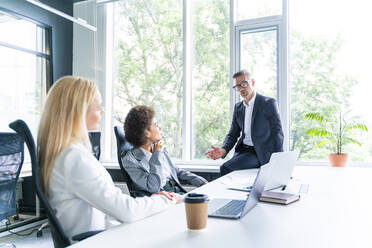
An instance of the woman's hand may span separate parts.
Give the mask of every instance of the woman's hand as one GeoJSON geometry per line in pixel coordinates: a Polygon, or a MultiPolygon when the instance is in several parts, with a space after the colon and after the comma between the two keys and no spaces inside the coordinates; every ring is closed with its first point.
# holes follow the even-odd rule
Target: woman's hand
{"type": "Polygon", "coordinates": [[[171,196],[169,192],[164,191],[160,191],[160,192],[152,194],[152,196],[157,195],[162,195],[169,199],[170,200],[172,200],[173,196],[171,196]]]}
{"type": "Polygon", "coordinates": [[[174,201],[176,201],[177,204],[183,202],[184,198],[184,196],[177,193],[171,192],[169,192],[169,193],[174,201]]]}
{"type": "Polygon", "coordinates": [[[167,199],[172,201],[176,201],[177,204],[183,202],[184,196],[178,194],[173,192],[160,191],[160,192],[153,194],[154,195],[162,195],[166,197],[167,197],[167,199]]]}
{"type": "Polygon", "coordinates": [[[154,151],[162,151],[164,148],[164,144],[162,140],[158,140],[160,141],[156,141],[154,144],[154,151]]]}

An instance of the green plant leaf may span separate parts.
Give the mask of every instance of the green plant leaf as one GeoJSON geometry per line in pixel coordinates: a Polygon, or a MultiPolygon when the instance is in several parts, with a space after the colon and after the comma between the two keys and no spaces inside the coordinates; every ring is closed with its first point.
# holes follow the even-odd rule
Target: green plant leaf
{"type": "Polygon", "coordinates": [[[312,112],[314,113],[309,113],[305,115],[304,119],[313,120],[315,120],[321,123],[326,119],[323,116],[316,112],[312,112]]]}
{"type": "Polygon", "coordinates": [[[330,144],[332,142],[330,140],[326,139],[319,141],[315,147],[315,148],[319,148],[327,144],[330,144]]]}
{"type": "Polygon", "coordinates": [[[333,136],[333,133],[332,133],[328,131],[323,128],[310,128],[312,129],[308,129],[306,132],[307,135],[323,137],[328,137],[333,136]]]}
{"type": "Polygon", "coordinates": [[[362,144],[356,140],[351,138],[345,137],[344,140],[344,144],[351,143],[356,144],[360,146],[362,146],[362,144]]]}
{"type": "Polygon", "coordinates": [[[349,123],[345,126],[345,130],[359,130],[363,131],[368,132],[368,127],[363,123],[349,123]]]}

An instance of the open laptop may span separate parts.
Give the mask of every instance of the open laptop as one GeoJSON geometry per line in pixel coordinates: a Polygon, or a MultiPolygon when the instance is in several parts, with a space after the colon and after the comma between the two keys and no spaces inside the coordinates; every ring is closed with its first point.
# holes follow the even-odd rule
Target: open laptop
{"type": "Polygon", "coordinates": [[[289,151],[283,152],[273,153],[270,159],[270,163],[272,163],[271,171],[272,171],[271,175],[265,186],[265,190],[270,190],[280,188],[284,189],[290,181],[292,173],[299,155],[299,151],[289,151]]]}
{"type": "Polygon", "coordinates": [[[258,204],[259,198],[263,192],[265,187],[265,183],[266,183],[270,176],[271,171],[271,165],[269,162],[268,164],[261,166],[257,175],[250,194],[247,196],[246,200],[221,199],[216,198],[211,201],[208,205],[208,216],[213,217],[225,218],[234,219],[238,219],[244,216],[253,208],[258,204]]]}
{"type": "MultiPolygon", "coordinates": [[[[269,163],[272,164],[271,169],[271,176],[268,180],[265,186],[265,190],[270,190],[280,188],[284,190],[290,181],[294,166],[296,162],[299,155],[299,151],[289,151],[283,152],[272,153],[269,163]]],[[[234,190],[250,192],[252,188],[252,185],[246,185],[248,186],[235,187],[231,187],[228,189],[234,190]]]]}

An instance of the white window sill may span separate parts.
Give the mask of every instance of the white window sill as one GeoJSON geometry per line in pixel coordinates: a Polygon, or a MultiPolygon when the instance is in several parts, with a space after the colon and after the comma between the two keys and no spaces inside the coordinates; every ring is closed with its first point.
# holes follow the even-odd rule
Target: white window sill
{"type": "MultiPolygon", "coordinates": [[[[188,164],[177,164],[178,167],[183,169],[195,172],[201,172],[214,173],[218,173],[220,172],[219,167],[221,166],[217,165],[206,165],[188,164]]],[[[119,164],[116,162],[101,162],[107,170],[108,169],[120,169],[119,164]]]]}
{"type": "MultiPolygon", "coordinates": [[[[215,163],[214,164],[210,164],[194,163],[195,164],[187,163],[180,163],[176,165],[180,168],[194,172],[218,173],[220,172],[220,165],[215,163]]],[[[298,161],[295,166],[330,166],[328,162],[308,162],[298,161]]],[[[363,162],[355,163],[350,162],[345,166],[348,167],[355,167],[368,168],[372,168],[372,163],[366,163],[368,162],[362,163],[363,162]]],[[[107,161],[105,162],[101,162],[107,170],[108,169],[120,169],[119,164],[116,162],[107,161]]]]}

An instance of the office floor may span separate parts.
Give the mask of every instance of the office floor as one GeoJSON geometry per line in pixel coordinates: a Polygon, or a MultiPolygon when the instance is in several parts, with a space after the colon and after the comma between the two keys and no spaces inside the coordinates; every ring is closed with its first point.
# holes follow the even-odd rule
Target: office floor
{"type": "MultiPolygon", "coordinates": [[[[51,235],[50,230],[49,228],[45,228],[44,230],[43,228],[43,236],[41,237],[36,237],[36,231],[31,234],[32,235],[26,236],[18,236],[14,234],[13,234],[3,237],[0,238],[0,246],[5,243],[10,243],[14,244],[16,248],[48,248],[53,247],[53,243],[51,235]]],[[[35,228],[35,227],[28,229],[18,233],[22,234],[26,234],[30,232],[31,230],[35,228]]]]}

